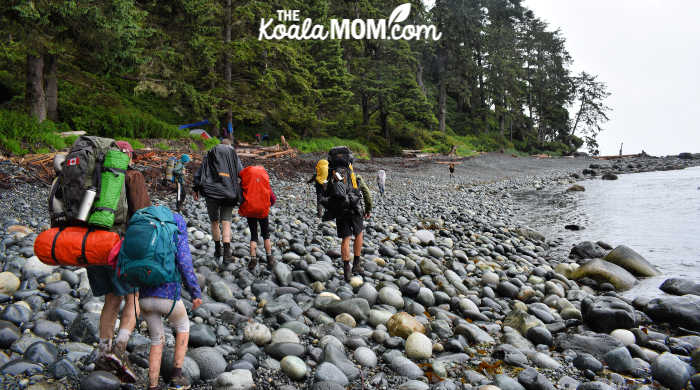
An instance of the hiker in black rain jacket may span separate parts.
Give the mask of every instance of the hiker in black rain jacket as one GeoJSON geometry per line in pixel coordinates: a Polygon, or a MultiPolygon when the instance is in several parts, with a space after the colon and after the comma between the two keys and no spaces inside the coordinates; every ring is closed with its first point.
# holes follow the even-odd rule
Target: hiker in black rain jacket
{"type": "Polygon", "coordinates": [[[223,261],[232,261],[232,254],[230,245],[231,239],[231,224],[233,209],[241,200],[241,188],[238,174],[243,167],[229,139],[224,139],[221,143],[210,150],[205,156],[200,167],[195,174],[194,178],[193,195],[195,200],[199,199],[200,194],[205,198],[209,217],[211,224],[211,230],[215,245],[215,256],[217,260],[222,254],[222,245],[220,241],[223,237],[223,261]]]}

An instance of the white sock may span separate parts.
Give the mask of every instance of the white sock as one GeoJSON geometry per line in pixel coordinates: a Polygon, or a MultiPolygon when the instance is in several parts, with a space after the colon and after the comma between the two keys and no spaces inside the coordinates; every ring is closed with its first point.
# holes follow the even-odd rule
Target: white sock
{"type": "Polygon", "coordinates": [[[116,343],[120,343],[127,344],[131,334],[131,331],[128,330],[123,328],[120,328],[116,339],[116,343]]]}
{"type": "Polygon", "coordinates": [[[109,352],[111,349],[112,344],[112,340],[113,339],[110,338],[106,339],[100,339],[99,341],[98,348],[98,352],[99,354],[103,354],[109,352]]]}

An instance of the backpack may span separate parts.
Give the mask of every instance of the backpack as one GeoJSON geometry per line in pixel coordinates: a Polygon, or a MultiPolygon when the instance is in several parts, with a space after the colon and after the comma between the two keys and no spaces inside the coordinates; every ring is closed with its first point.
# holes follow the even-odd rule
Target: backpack
{"type": "Polygon", "coordinates": [[[53,226],[70,226],[87,224],[96,227],[118,231],[122,231],[127,221],[127,201],[125,187],[125,174],[129,161],[129,156],[121,152],[113,139],[90,136],[82,136],[77,139],[63,162],[55,184],[50,193],[49,202],[50,217],[53,226]],[[93,202],[87,222],[78,220],[79,209],[87,189],[94,189],[97,193],[93,202]],[[63,204],[61,208],[52,207],[58,202],[63,204]]]}
{"type": "Polygon", "coordinates": [[[322,159],[317,162],[316,167],[316,174],[315,179],[318,184],[323,185],[327,182],[328,178],[329,163],[327,159],[322,159]]]}
{"type": "Polygon", "coordinates": [[[221,201],[229,205],[236,206],[241,199],[241,189],[238,180],[238,174],[242,168],[240,161],[233,147],[229,145],[219,144],[210,150],[203,161],[201,168],[195,176],[195,190],[200,191],[206,198],[221,201]]]}
{"type": "Polygon", "coordinates": [[[154,287],[167,283],[181,281],[175,258],[177,249],[174,237],[179,231],[171,210],[164,206],[150,206],[139,210],[130,219],[118,257],[116,271],[117,276],[120,280],[134,287],[154,287]]]}
{"type": "Polygon", "coordinates": [[[333,217],[346,216],[359,211],[361,195],[357,183],[357,179],[352,166],[354,158],[348,147],[343,146],[332,148],[329,152],[329,178],[326,190],[325,206],[333,217]],[[340,175],[340,181],[336,175],[340,175]]]}
{"type": "Polygon", "coordinates": [[[265,169],[261,166],[250,166],[243,169],[239,174],[241,181],[241,186],[243,193],[243,201],[239,208],[239,213],[241,216],[255,218],[267,218],[271,205],[271,190],[269,176],[265,169]]]}

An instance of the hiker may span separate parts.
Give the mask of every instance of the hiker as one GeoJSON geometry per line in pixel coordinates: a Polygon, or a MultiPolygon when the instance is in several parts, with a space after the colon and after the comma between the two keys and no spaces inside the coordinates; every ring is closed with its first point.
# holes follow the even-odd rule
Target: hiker
{"type": "Polygon", "coordinates": [[[244,199],[239,208],[239,214],[247,218],[247,220],[251,235],[250,242],[250,259],[248,265],[249,272],[253,272],[258,262],[257,255],[258,225],[263,239],[268,267],[271,271],[275,264],[275,260],[272,254],[269,230],[269,222],[268,217],[270,208],[276,201],[276,197],[271,188],[269,176],[265,169],[261,166],[251,166],[245,168],[240,172],[241,184],[244,199]]]}
{"type": "Polygon", "coordinates": [[[323,217],[324,212],[324,208],[322,200],[325,192],[328,181],[328,160],[322,159],[317,162],[316,167],[316,173],[306,182],[309,184],[313,183],[315,189],[316,195],[317,215],[319,218],[323,217]]]}
{"type": "Polygon", "coordinates": [[[182,216],[163,206],[152,206],[141,210],[132,217],[118,256],[117,270],[120,280],[139,287],[141,313],[147,324],[151,343],[149,358],[148,377],[149,389],[158,389],[160,370],[165,338],[164,334],[163,317],[167,318],[175,332],[174,369],[171,374],[170,389],[190,389],[190,383],[181,371],[188,345],[190,321],[181,296],[181,285],[183,281],[192,299],[192,310],[197,309],[202,303],[202,295],[193,267],[189,247],[186,222],[182,216]]]}
{"type": "Polygon", "coordinates": [[[352,167],[353,157],[350,149],[344,146],[335,147],[329,151],[329,179],[323,200],[325,204],[327,211],[323,218],[325,221],[335,217],[338,237],[342,239],[341,246],[341,255],[344,265],[344,280],[349,283],[352,274],[362,272],[361,252],[363,243],[363,217],[368,220],[371,214],[372,202],[369,190],[361,177],[355,174],[352,167]],[[352,267],[351,269],[350,240],[354,237],[352,267]]]}
{"type": "Polygon", "coordinates": [[[452,180],[454,173],[455,169],[455,165],[454,163],[450,163],[449,166],[450,177],[452,180]]]}
{"type": "Polygon", "coordinates": [[[384,196],[385,189],[386,173],[383,169],[380,169],[377,174],[377,183],[379,190],[381,196],[384,196]]]}
{"type": "MultiPolygon", "coordinates": [[[[100,315],[99,326],[99,342],[95,364],[96,368],[108,371],[115,371],[123,382],[132,383],[136,381],[136,376],[129,366],[126,348],[130,337],[135,327],[139,308],[137,302],[138,290],[120,281],[116,276],[113,268],[108,266],[91,266],[86,268],[89,284],[94,297],[104,296],[104,304],[100,315]],[[112,341],[114,329],[122,302],[125,303],[121,313],[119,328],[116,339],[112,341]]],[[[139,209],[150,206],[151,201],[146,187],[144,177],[140,171],[131,168],[133,156],[133,149],[129,142],[117,140],[116,144],[122,152],[127,154],[129,158],[129,167],[126,172],[125,178],[128,218],[139,209]]]]}
{"type": "Polygon", "coordinates": [[[205,156],[200,167],[194,176],[193,199],[198,202],[200,193],[206,200],[207,210],[211,225],[211,231],[215,246],[215,251],[214,255],[217,260],[222,256],[222,245],[221,241],[223,238],[223,262],[229,262],[233,260],[231,248],[231,224],[233,209],[238,203],[240,199],[240,193],[239,174],[243,167],[229,139],[224,139],[221,143],[210,150],[205,156]]]}

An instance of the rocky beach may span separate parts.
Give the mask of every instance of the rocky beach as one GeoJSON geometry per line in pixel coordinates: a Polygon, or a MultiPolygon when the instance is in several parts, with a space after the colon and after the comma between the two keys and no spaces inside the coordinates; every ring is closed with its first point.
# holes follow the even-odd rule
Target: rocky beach
{"type": "MultiPolygon", "coordinates": [[[[449,178],[445,164],[389,158],[358,162],[356,169],[371,184],[375,207],[365,229],[364,272],[345,284],[334,223],[322,223],[315,215],[315,195],[305,180],[311,175],[316,156],[306,156],[269,168],[278,201],[269,215],[274,256],[279,260],[272,270],[261,263],[253,274],[246,267],[249,233],[245,219],[234,216],[233,231],[234,263],[216,263],[204,202],[188,201],[183,212],[187,221],[193,260],[205,303],[191,314],[190,346],[183,370],[197,389],[235,390],[258,389],[303,389],[496,390],[700,388],[700,280],[670,279],[663,282],[664,296],[631,298],[621,295],[641,279],[660,272],[633,249],[627,246],[588,241],[566,246],[560,237],[546,236],[522,224],[524,213],[530,212],[515,194],[560,186],[564,196],[575,196],[582,180],[614,180],[621,174],[678,169],[700,165],[697,154],[663,158],[639,157],[605,161],[586,158],[518,158],[496,153],[460,161],[454,180],[449,178]],[[373,183],[376,170],[381,168],[387,171],[387,195],[380,198],[373,183]]],[[[92,362],[102,301],[91,295],[85,270],[46,266],[33,255],[33,243],[37,233],[48,227],[47,189],[40,184],[15,181],[0,188],[0,358],[0,387],[7,389],[65,389],[106,390],[124,388],[144,388],[144,383],[123,386],[111,373],[95,371],[92,362]]],[[[127,347],[131,364],[145,381],[150,346],[144,322],[127,347]]],[[[163,375],[167,378],[172,367],[174,334],[167,328],[163,375]]],[[[22,168],[2,160],[0,170],[6,177],[18,177],[22,168]]],[[[173,196],[160,193],[153,199],[173,206],[173,196]]],[[[182,291],[186,307],[192,306],[188,294],[182,291]]]]}

